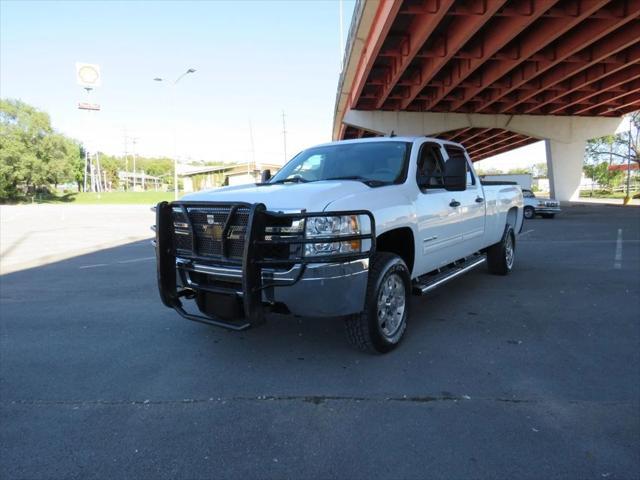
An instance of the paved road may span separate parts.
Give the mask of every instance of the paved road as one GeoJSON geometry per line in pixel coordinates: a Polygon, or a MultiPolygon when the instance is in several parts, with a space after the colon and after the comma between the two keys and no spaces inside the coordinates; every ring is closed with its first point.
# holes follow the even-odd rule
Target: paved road
{"type": "Polygon", "coordinates": [[[341,321],[273,316],[265,327],[235,334],[182,320],[159,304],[154,283],[154,266],[147,243],[136,243],[1,277],[0,478],[323,478],[556,478],[631,479],[640,477],[640,284],[640,208],[578,207],[555,219],[527,221],[519,246],[516,271],[508,279],[477,271],[412,304],[414,317],[402,347],[387,356],[368,356],[349,349],[344,339],[341,321]]]}
{"type": "Polygon", "coordinates": [[[154,215],[150,210],[150,205],[98,205],[35,204],[31,205],[0,205],[0,274],[10,273],[27,268],[37,267],[50,263],[107,248],[125,244],[153,236],[148,227],[154,223],[154,215]]]}

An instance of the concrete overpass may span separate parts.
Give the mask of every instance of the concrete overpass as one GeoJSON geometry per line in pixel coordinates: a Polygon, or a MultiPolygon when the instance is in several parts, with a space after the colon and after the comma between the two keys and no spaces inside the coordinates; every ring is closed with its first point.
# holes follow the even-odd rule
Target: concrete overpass
{"type": "Polygon", "coordinates": [[[337,93],[333,130],[334,140],[387,134],[436,136],[464,143],[474,162],[540,140],[546,140],[548,169],[552,194],[562,200],[577,199],[586,140],[613,133],[621,122],[621,115],[640,109],[640,0],[360,0],[356,5],[347,44],[344,66],[337,93]]]}

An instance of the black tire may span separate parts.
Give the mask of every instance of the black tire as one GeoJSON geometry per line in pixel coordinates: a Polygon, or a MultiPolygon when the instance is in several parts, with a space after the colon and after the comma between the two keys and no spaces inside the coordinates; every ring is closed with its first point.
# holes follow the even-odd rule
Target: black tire
{"type": "Polygon", "coordinates": [[[373,256],[370,267],[364,311],[350,316],[345,320],[348,342],[360,350],[375,353],[385,353],[394,349],[400,342],[406,330],[411,283],[409,271],[403,260],[397,255],[385,252],[379,252],[373,256]],[[378,302],[386,292],[397,292],[396,297],[403,296],[398,283],[401,282],[404,288],[404,300],[403,309],[398,321],[398,311],[402,306],[398,303],[386,303],[388,309],[379,311],[378,302]],[[392,319],[386,324],[385,317],[392,319]],[[388,313],[394,309],[393,315],[388,313]],[[378,319],[382,318],[382,324],[378,319]],[[396,284],[394,288],[389,287],[396,284]],[[387,286],[387,290],[383,289],[387,286]]]}
{"type": "Polygon", "coordinates": [[[487,262],[490,273],[498,275],[506,275],[510,273],[513,268],[515,256],[515,235],[511,225],[507,225],[501,241],[491,246],[487,250],[487,262]],[[509,250],[511,251],[509,256],[509,250]]]}
{"type": "Polygon", "coordinates": [[[546,219],[553,219],[555,216],[555,214],[542,214],[542,217],[546,219]]]}
{"type": "Polygon", "coordinates": [[[525,220],[526,219],[531,219],[535,218],[535,210],[534,208],[530,206],[525,206],[523,212],[525,220]]]}

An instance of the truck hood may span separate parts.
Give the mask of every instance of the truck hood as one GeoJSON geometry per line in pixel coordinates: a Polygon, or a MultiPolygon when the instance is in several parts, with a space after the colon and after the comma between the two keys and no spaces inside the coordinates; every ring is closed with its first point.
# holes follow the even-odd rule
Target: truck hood
{"type": "Polygon", "coordinates": [[[310,212],[319,212],[324,211],[328,204],[348,196],[353,196],[372,189],[359,181],[345,180],[326,180],[326,181],[264,185],[264,186],[252,184],[224,187],[185,195],[181,200],[186,201],[246,202],[251,203],[263,203],[269,210],[282,211],[299,211],[305,209],[310,212]]]}

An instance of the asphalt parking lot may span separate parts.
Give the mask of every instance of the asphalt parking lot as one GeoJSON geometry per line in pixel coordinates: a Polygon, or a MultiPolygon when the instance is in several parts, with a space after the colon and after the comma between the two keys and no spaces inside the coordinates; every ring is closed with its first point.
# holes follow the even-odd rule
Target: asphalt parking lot
{"type": "Polygon", "coordinates": [[[365,355],[351,349],[346,342],[341,321],[273,316],[264,327],[237,334],[186,321],[161,305],[156,292],[153,251],[145,240],[0,277],[0,476],[4,478],[376,478],[555,478],[634,479],[640,475],[640,207],[574,206],[553,220],[536,219],[526,222],[518,246],[515,271],[508,277],[494,277],[480,269],[411,304],[413,318],[401,348],[386,356],[365,355]]]}

